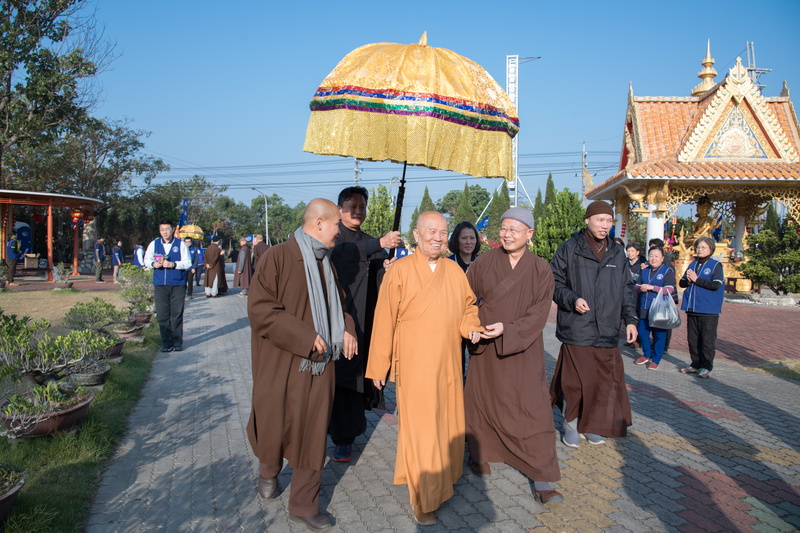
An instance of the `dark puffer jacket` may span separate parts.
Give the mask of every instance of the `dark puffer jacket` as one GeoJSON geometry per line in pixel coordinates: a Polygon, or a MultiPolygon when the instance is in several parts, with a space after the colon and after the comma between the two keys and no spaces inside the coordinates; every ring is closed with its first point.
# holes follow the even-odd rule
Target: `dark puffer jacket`
{"type": "Polygon", "coordinates": [[[562,343],[579,346],[617,347],[620,337],[620,322],[630,325],[638,323],[633,295],[634,283],[630,273],[624,247],[607,238],[608,247],[601,263],[593,254],[586,239],[585,228],[560,245],[550,263],[555,279],[554,301],[558,307],[556,336],[562,343]],[[586,300],[590,310],[583,315],[575,311],[575,302],[580,298],[586,300]]]}

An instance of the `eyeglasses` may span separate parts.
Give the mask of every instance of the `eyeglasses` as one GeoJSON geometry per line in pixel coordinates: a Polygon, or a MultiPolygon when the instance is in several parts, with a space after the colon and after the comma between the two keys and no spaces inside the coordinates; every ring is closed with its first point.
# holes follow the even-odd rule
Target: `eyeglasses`
{"type": "Polygon", "coordinates": [[[501,227],[499,231],[500,234],[508,233],[515,237],[525,232],[527,230],[522,230],[514,228],[502,227],[501,227]]]}

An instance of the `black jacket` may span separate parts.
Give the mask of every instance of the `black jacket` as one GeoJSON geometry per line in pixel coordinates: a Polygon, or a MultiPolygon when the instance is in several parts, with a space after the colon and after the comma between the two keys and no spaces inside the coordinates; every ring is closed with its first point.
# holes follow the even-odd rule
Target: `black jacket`
{"type": "Polygon", "coordinates": [[[555,279],[554,301],[558,307],[556,336],[562,343],[579,346],[617,347],[620,337],[620,322],[630,325],[638,322],[633,291],[634,285],[624,247],[607,238],[607,249],[601,263],[593,254],[586,239],[584,228],[560,245],[550,263],[555,279]],[[575,303],[580,297],[585,300],[591,310],[582,315],[575,310],[575,303]]]}

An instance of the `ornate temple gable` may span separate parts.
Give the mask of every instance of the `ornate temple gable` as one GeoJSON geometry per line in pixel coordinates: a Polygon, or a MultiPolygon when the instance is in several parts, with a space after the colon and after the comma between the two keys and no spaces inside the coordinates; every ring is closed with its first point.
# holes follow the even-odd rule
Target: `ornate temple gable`
{"type": "Polygon", "coordinates": [[[759,89],[752,81],[738,57],[737,62],[723,82],[713,91],[706,95],[710,100],[678,155],[678,161],[683,163],[740,160],[780,161],[788,163],[800,162],[797,152],[769,105],[771,100],[762,96],[759,89]]]}

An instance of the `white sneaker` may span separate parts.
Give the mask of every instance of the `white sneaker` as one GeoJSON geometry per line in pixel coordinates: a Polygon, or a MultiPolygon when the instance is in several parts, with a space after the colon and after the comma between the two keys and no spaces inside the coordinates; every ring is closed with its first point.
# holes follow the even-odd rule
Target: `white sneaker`
{"type": "Polygon", "coordinates": [[[605,442],[604,438],[600,435],[588,433],[582,433],[580,437],[588,440],[589,444],[596,445],[604,444],[605,442]]]}

